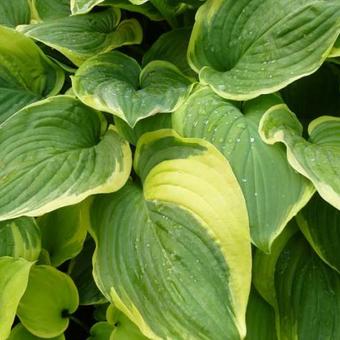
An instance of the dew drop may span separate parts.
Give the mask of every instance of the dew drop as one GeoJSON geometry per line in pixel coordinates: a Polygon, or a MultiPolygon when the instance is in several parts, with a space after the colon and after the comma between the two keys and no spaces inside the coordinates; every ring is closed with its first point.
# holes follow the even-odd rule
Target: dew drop
{"type": "Polygon", "coordinates": [[[250,137],[250,142],[253,143],[254,143],[255,139],[254,137],[250,137]]]}

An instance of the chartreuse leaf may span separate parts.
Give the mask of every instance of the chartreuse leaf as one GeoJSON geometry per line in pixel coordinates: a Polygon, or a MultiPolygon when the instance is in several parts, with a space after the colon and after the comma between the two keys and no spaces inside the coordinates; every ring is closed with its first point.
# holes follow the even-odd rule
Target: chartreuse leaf
{"type": "Polygon", "coordinates": [[[246,319],[247,323],[247,333],[246,340],[276,340],[277,338],[275,324],[275,315],[274,310],[259,294],[256,289],[252,288],[249,298],[247,309],[246,319]]]}
{"type": "Polygon", "coordinates": [[[38,223],[41,229],[42,237],[42,247],[48,251],[51,264],[56,267],[79,254],[82,249],[87,233],[87,218],[90,200],[86,200],[76,205],[68,206],[48,213],[38,219],[38,223]]]}
{"type": "Polygon", "coordinates": [[[163,60],[168,61],[172,63],[178,67],[183,73],[191,77],[196,77],[195,73],[190,67],[188,63],[186,54],[189,41],[191,33],[191,27],[186,27],[184,28],[179,28],[162,34],[146,53],[144,54],[143,59],[143,65],[146,65],[153,60],[163,60]]]}
{"type": "Polygon", "coordinates": [[[324,339],[337,339],[340,333],[340,278],[339,274],[324,263],[312,249],[299,232],[289,241],[283,250],[276,264],[275,281],[275,285],[277,294],[280,323],[280,339],[284,340],[299,339],[309,339],[313,340],[324,339]]]}
{"type": "Polygon", "coordinates": [[[193,69],[197,72],[202,83],[209,84],[216,93],[225,98],[236,100],[245,100],[254,98],[262,94],[272,93],[284,87],[295,80],[316,71],[327,57],[340,31],[340,5],[338,1],[292,0],[237,0],[208,0],[198,10],[188,50],[189,61],[193,69]]]}
{"type": "Polygon", "coordinates": [[[92,266],[92,257],[95,249],[95,245],[92,239],[90,237],[84,244],[83,248],[79,255],[73,259],[70,264],[68,272],[71,277],[75,283],[77,287],[79,295],[79,301],[80,305],[89,305],[105,303],[107,301],[100,291],[98,289],[94,281],[92,274],[93,267],[92,266]]]}
{"type": "Polygon", "coordinates": [[[89,340],[109,340],[111,339],[111,335],[113,331],[114,327],[107,322],[105,321],[101,321],[96,323],[91,327],[90,332],[90,337],[86,339],[89,340]]]}
{"type": "Polygon", "coordinates": [[[17,30],[36,40],[41,42],[55,49],[63,54],[78,66],[90,57],[103,52],[109,51],[120,46],[131,44],[140,43],[142,38],[142,32],[141,27],[135,19],[131,19],[123,21],[119,24],[120,18],[120,10],[112,7],[103,11],[79,16],[71,16],[48,21],[36,24],[18,26],[17,30]]]}
{"type": "Polygon", "coordinates": [[[340,210],[338,210],[323,200],[317,193],[308,204],[297,216],[297,221],[301,230],[317,254],[329,265],[340,273],[340,255],[339,251],[340,235],[340,210]]]}
{"type": "Polygon", "coordinates": [[[110,340],[144,340],[149,339],[144,336],[136,325],[125,315],[112,304],[108,307],[106,315],[108,323],[114,327],[111,335],[110,340]]]}
{"type": "Polygon", "coordinates": [[[339,35],[329,55],[327,56],[330,58],[339,57],[340,55],[340,37],[339,35]]]}
{"type": "Polygon", "coordinates": [[[286,105],[282,104],[271,108],[265,113],[260,122],[259,131],[263,140],[269,144],[280,142],[284,143],[287,148],[287,154],[290,165],[297,171],[312,181],[320,195],[328,202],[336,208],[340,209],[340,117],[324,116],[320,117],[314,120],[308,126],[309,140],[305,140],[302,136],[302,127],[295,115],[289,109],[286,105]]]}
{"type": "Polygon", "coordinates": [[[70,4],[69,0],[32,0],[33,11],[36,19],[42,21],[51,20],[66,17],[71,15],[70,4]]]}
{"type": "Polygon", "coordinates": [[[0,26],[0,124],[14,113],[28,104],[38,100],[43,97],[57,94],[60,90],[64,81],[64,74],[62,69],[48,59],[42,52],[32,41],[21,34],[7,27],[0,26]]]}
{"type": "Polygon", "coordinates": [[[131,167],[131,153],[128,143],[120,137],[112,126],[105,132],[106,122],[100,113],[87,107],[72,97],[64,96],[50,98],[28,106],[18,112],[0,126],[0,221],[25,215],[30,216],[38,216],[58,208],[78,203],[88,196],[96,193],[113,192],[123,186],[129,176],[131,167]]]}
{"type": "Polygon", "coordinates": [[[172,64],[165,61],[155,61],[151,62],[142,70],[137,62],[132,58],[120,52],[110,52],[105,54],[101,54],[90,59],[83,64],[72,78],[73,88],[76,95],[86,104],[101,111],[105,111],[117,116],[125,121],[132,127],[141,119],[163,112],[171,112],[178,108],[189,93],[192,87],[191,81],[185,76],[172,64]]]}
{"type": "Polygon", "coordinates": [[[7,339],[10,333],[12,324],[14,320],[18,305],[21,298],[25,291],[27,284],[30,270],[32,263],[22,258],[16,259],[12,257],[2,256],[4,257],[0,257],[0,339],[7,339]]]}
{"type": "Polygon", "coordinates": [[[58,336],[64,332],[68,326],[69,320],[69,316],[76,311],[79,302],[77,289],[69,276],[53,267],[45,265],[37,265],[31,268],[27,288],[18,306],[17,314],[21,322],[27,330],[38,337],[49,338],[58,336]]]}
{"type": "Polygon", "coordinates": [[[136,145],[138,140],[144,133],[166,128],[171,128],[172,126],[171,117],[171,113],[160,113],[154,116],[148,117],[137,122],[133,129],[123,120],[118,117],[114,118],[115,125],[120,134],[132,144],[136,145]]]}
{"type": "MultiPolygon", "coordinates": [[[[9,337],[8,340],[40,340],[45,339],[36,336],[30,333],[23,325],[19,323],[13,328],[9,337]]],[[[65,340],[65,336],[62,334],[56,337],[50,338],[48,339],[52,340],[65,340]]]]}
{"type": "Polygon", "coordinates": [[[4,0],[0,0],[0,25],[6,25],[4,26],[14,27],[21,24],[26,24],[30,22],[31,16],[31,12],[28,0],[10,0],[12,1],[4,0]]]}
{"type": "Polygon", "coordinates": [[[263,96],[252,101],[246,102],[242,106],[222,98],[207,87],[197,89],[172,117],[174,129],[185,137],[196,137],[205,139],[215,145],[229,161],[241,187],[246,200],[250,223],[251,236],[254,244],[265,252],[270,252],[271,244],[282,231],[289,220],[307,203],[314,191],[314,187],[302,176],[296,173],[288,164],[284,150],[280,145],[268,146],[262,141],[257,131],[259,122],[263,114],[272,106],[282,102],[278,96],[274,95],[263,96]]]}
{"type": "Polygon", "coordinates": [[[95,281],[103,294],[133,322],[140,328],[144,335],[153,339],[177,338],[236,339],[245,337],[245,314],[250,285],[251,264],[250,239],[247,212],[242,192],[228,162],[211,144],[199,139],[180,138],[173,130],[161,130],[143,135],[137,145],[134,168],[142,181],[143,187],[136,183],[128,182],[125,187],[115,194],[96,196],[91,209],[91,232],[97,243],[93,261],[95,281]]]}
{"type": "Polygon", "coordinates": [[[10,256],[16,258],[20,257],[30,261],[36,261],[39,257],[41,249],[41,234],[38,226],[33,218],[23,217],[15,219],[0,222],[0,256],[10,256]]]}

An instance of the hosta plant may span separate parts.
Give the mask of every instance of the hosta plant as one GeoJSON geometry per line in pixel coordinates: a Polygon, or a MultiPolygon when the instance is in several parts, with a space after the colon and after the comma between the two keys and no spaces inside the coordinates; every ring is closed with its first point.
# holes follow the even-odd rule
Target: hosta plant
{"type": "Polygon", "coordinates": [[[69,339],[114,340],[172,339],[217,340],[340,340],[340,1],[334,0],[0,0],[0,340],[69,339]]]}

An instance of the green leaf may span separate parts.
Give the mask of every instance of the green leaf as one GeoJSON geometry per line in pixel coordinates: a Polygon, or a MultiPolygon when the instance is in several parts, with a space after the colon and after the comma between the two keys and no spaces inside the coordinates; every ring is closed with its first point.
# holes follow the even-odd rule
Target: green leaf
{"type": "Polygon", "coordinates": [[[77,290],[73,282],[69,276],[50,266],[44,265],[35,265],[31,270],[27,287],[18,307],[17,314],[21,322],[27,330],[38,337],[49,338],[56,337],[63,333],[68,326],[69,320],[69,316],[76,311],[79,302],[77,290]]]}
{"type": "Polygon", "coordinates": [[[339,35],[333,47],[328,56],[328,58],[330,58],[339,57],[340,55],[340,37],[339,35]]]}
{"type": "Polygon", "coordinates": [[[246,207],[241,190],[227,161],[211,144],[199,139],[180,138],[173,130],[160,130],[142,135],[137,145],[134,168],[143,183],[143,188],[130,182],[116,194],[96,196],[91,209],[91,232],[96,242],[96,251],[93,259],[95,280],[102,293],[132,321],[138,326],[145,336],[155,339],[176,338],[238,339],[245,336],[245,314],[250,285],[251,260],[249,231],[246,207]]]}
{"type": "Polygon", "coordinates": [[[87,224],[86,224],[90,200],[85,200],[78,204],[62,208],[51,212],[39,218],[38,223],[41,229],[42,237],[42,247],[48,251],[51,264],[56,267],[79,254],[82,249],[87,233],[87,224]]]}
{"type": "Polygon", "coordinates": [[[105,2],[105,0],[72,0],[70,1],[71,11],[73,15],[80,14],[84,14],[89,12],[93,8],[96,6],[105,2]]]}
{"type": "Polygon", "coordinates": [[[145,133],[154,131],[165,128],[172,128],[171,117],[171,113],[161,113],[154,116],[148,117],[137,122],[133,129],[123,120],[117,117],[114,118],[115,125],[120,134],[132,144],[136,145],[139,138],[145,133]]]}
{"type": "Polygon", "coordinates": [[[275,324],[275,315],[274,310],[259,294],[253,287],[250,294],[247,310],[246,318],[247,324],[247,333],[246,340],[276,340],[277,338],[275,324]]]}
{"type": "Polygon", "coordinates": [[[324,339],[337,339],[340,333],[340,277],[338,273],[326,265],[313,251],[301,234],[299,233],[290,240],[282,252],[276,265],[275,280],[278,302],[280,322],[280,339],[284,340],[299,339],[309,339],[313,340],[324,339]]]}
{"type": "Polygon", "coordinates": [[[69,0],[33,0],[32,2],[33,10],[36,20],[43,21],[52,20],[62,18],[71,15],[70,4],[69,0]]]}
{"type": "Polygon", "coordinates": [[[22,217],[20,218],[0,222],[0,256],[10,256],[16,258],[23,258],[29,261],[36,261],[39,257],[41,249],[41,234],[38,226],[33,218],[22,217]]]}
{"type": "Polygon", "coordinates": [[[63,54],[75,64],[80,65],[87,59],[97,54],[109,51],[113,49],[124,45],[140,43],[142,38],[142,30],[137,20],[131,19],[123,21],[119,24],[121,14],[119,9],[110,8],[103,11],[77,16],[71,16],[48,21],[36,24],[18,26],[17,30],[36,40],[41,42],[55,49],[63,54]]]}
{"type": "Polygon", "coordinates": [[[189,93],[192,87],[191,81],[186,77],[172,64],[164,61],[154,61],[150,63],[142,70],[137,62],[132,58],[119,52],[111,52],[99,55],[92,58],[83,64],[72,78],[73,88],[76,95],[86,104],[96,109],[111,113],[126,121],[132,128],[141,119],[163,112],[171,112],[178,108],[189,93]]]}
{"type": "Polygon", "coordinates": [[[9,28],[0,26],[0,124],[14,113],[28,104],[38,100],[44,97],[57,94],[63,86],[64,78],[64,74],[61,68],[47,58],[37,46],[32,41],[21,34],[9,28]]]}
{"type": "Polygon", "coordinates": [[[19,302],[25,291],[27,284],[30,270],[32,263],[21,258],[17,259],[6,257],[0,257],[0,333],[0,339],[7,339],[10,333],[12,324],[14,322],[15,316],[19,302]]]}
{"type": "Polygon", "coordinates": [[[340,255],[339,251],[340,237],[340,210],[338,210],[326,202],[317,194],[316,194],[308,204],[297,216],[297,221],[301,230],[317,254],[329,265],[340,273],[340,255]]]}
{"type": "Polygon", "coordinates": [[[110,340],[111,335],[114,328],[114,327],[107,322],[103,321],[96,323],[91,327],[90,332],[90,337],[86,339],[88,340],[110,340]]]}
{"type": "Polygon", "coordinates": [[[98,289],[94,281],[92,273],[93,269],[92,262],[92,257],[95,249],[95,245],[92,239],[90,238],[86,240],[86,241],[82,250],[79,255],[72,260],[70,264],[68,272],[71,277],[75,283],[77,287],[79,294],[79,301],[80,305],[86,305],[101,304],[107,301],[100,291],[98,289]]]}
{"type": "Polygon", "coordinates": [[[281,232],[289,220],[307,203],[314,191],[314,187],[302,176],[296,173],[288,164],[284,150],[280,145],[268,146],[262,141],[257,131],[259,122],[263,114],[272,106],[282,102],[278,96],[274,95],[263,96],[252,101],[246,102],[241,105],[229,101],[220,97],[207,87],[202,87],[194,92],[180,109],[173,114],[173,127],[177,132],[186,137],[193,137],[202,138],[214,144],[223,154],[229,162],[241,187],[246,200],[250,223],[250,228],[252,240],[255,245],[265,252],[270,252],[272,243],[281,232]]]}
{"type": "Polygon", "coordinates": [[[31,14],[30,8],[28,0],[0,0],[0,25],[6,25],[4,26],[14,27],[21,24],[26,24],[30,22],[31,14]]]}
{"type": "Polygon", "coordinates": [[[186,54],[189,41],[191,33],[191,27],[186,27],[172,30],[161,35],[151,47],[143,56],[143,65],[146,65],[153,60],[164,60],[172,63],[178,67],[185,75],[195,78],[196,76],[195,72],[191,69],[188,63],[186,54]]]}
{"type": "Polygon", "coordinates": [[[302,127],[295,115],[289,109],[286,105],[282,104],[271,108],[265,113],[260,122],[259,131],[262,138],[266,143],[271,144],[281,142],[285,144],[287,148],[287,155],[290,165],[297,171],[312,181],[320,195],[328,202],[336,208],[340,209],[340,117],[323,116],[316,119],[310,123],[308,128],[309,138],[307,142],[302,136],[302,127]]]}
{"type": "MultiPolygon", "coordinates": [[[[23,325],[19,323],[12,329],[10,336],[8,339],[9,340],[42,340],[45,338],[41,338],[34,335],[29,332],[23,325]]],[[[65,336],[63,334],[56,337],[50,338],[48,339],[52,340],[65,340],[65,336]]]]}
{"type": "Polygon", "coordinates": [[[209,84],[216,93],[225,98],[236,100],[246,100],[254,98],[262,94],[272,93],[284,87],[295,80],[312,73],[318,69],[327,57],[340,31],[340,23],[338,19],[340,14],[340,6],[338,1],[292,0],[237,0],[208,0],[198,10],[188,50],[189,63],[199,75],[200,81],[204,84],[209,84]]]}
{"type": "Polygon", "coordinates": [[[123,186],[129,176],[131,167],[131,153],[128,143],[121,138],[111,125],[105,133],[106,123],[100,113],[87,107],[72,97],[64,96],[58,96],[30,105],[18,112],[0,126],[0,220],[5,220],[21,216],[38,216],[62,207],[78,203],[90,195],[107,192],[113,192],[123,186]]]}

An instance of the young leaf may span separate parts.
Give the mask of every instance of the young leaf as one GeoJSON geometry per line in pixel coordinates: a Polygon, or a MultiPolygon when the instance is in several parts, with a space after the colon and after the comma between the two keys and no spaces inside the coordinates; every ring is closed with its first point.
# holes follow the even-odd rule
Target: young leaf
{"type": "Polygon", "coordinates": [[[131,44],[140,43],[142,38],[142,32],[141,27],[136,19],[131,19],[123,21],[119,24],[120,18],[120,9],[110,8],[104,11],[78,16],[71,16],[48,21],[36,24],[18,26],[17,30],[36,40],[41,42],[55,49],[63,54],[75,64],[80,65],[87,59],[97,54],[109,51],[120,46],[131,44]]]}
{"type": "MultiPolygon", "coordinates": [[[[45,338],[41,338],[36,336],[32,334],[20,323],[13,328],[9,337],[8,340],[42,340],[45,338]]],[[[56,337],[50,338],[48,339],[52,340],[65,340],[65,336],[63,334],[56,337]]]]}
{"type": "Polygon", "coordinates": [[[283,250],[276,264],[275,281],[275,285],[277,294],[280,323],[280,339],[284,340],[299,339],[336,339],[340,333],[340,277],[338,273],[325,264],[317,255],[308,244],[299,232],[289,241],[283,250]]]}
{"type": "Polygon", "coordinates": [[[51,212],[39,218],[38,223],[40,227],[42,235],[42,247],[48,251],[51,264],[56,267],[79,254],[82,249],[87,233],[87,226],[86,222],[89,208],[89,200],[85,200],[78,204],[62,208],[51,212]]]}
{"type": "Polygon", "coordinates": [[[250,285],[251,258],[249,230],[246,207],[241,190],[227,161],[210,143],[197,139],[181,138],[173,130],[161,130],[145,134],[138,142],[134,167],[143,182],[143,188],[130,182],[116,194],[96,196],[91,211],[91,232],[96,242],[96,251],[94,257],[94,276],[98,286],[105,296],[139,327],[145,336],[156,339],[162,338],[187,338],[232,339],[245,337],[245,314],[250,285]]]}
{"type": "Polygon", "coordinates": [[[95,323],[91,328],[90,333],[90,337],[86,340],[109,340],[111,339],[111,335],[114,328],[114,327],[107,322],[105,321],[100,321],[102,322],[95,323]]]}
{"type": "Polygon", "coordinates": [[[76,95],[86,104],[98,110],[105,111],[117,116],[125,121],[132,127],[141,119],[154,115],[161,112],[172,112],[179,106],[190,92],[192,85],[190,80],[186,77],[172,64],[164,61],[154,61],[150,63],[142,70],[137,62],[132,58],[119,52],[111,52],[99,55],[92,58],[83,64],[72,78],[73,88],[76,95]]]}
{"type": "Polygon", "coordinates": [[[0,339],[7,339],[10,333],[12,324],[13,323],[19,302],[25,291],[28,281],[29,274],[32,264],[33,263],[21,258],[17,259],[5,256],[6,257],[0,257],[0,339]]]}
{"type": "Polygon", "coordinates": [[[21,24],[29,24],[31,16],[31,12],[28,0],[0,0],[0,24],[5,26],[14,27],[21,24]]]}
{"type": "Polygon", "coordinates": [[[0,256],[10,256],[14,258],[23,258],[29,261],[36,261],[39,257],[41,249],[41,234],[38,226],[33,218],[22,217],[15,219],[0,222],[0,256]]]}
{"type": "Polygon", "coordinates": [[[328,58],[330,58],[339,57],[340,55],[340,37],[339,35],[333,47],[328,56],[328,58]]]}
{"type": "Polygon", "coordinates": [[[246,200],[250,223],[251,236],[254,244],[265,252],[270,252],[272,242],[280,234],[287,223],[308,201],[314,192],[314,188],[309,181],[295,172],[288,164],[284,150],[281,146],[268,146],[261,139],[257,131],[259,122],[263,114],[272,106],[282,102],[278,96],[274,95],[263,96],[252,101],[246,102],[241,106],[220,97],[207,87],[197,89],[172,117],[174,129],[185,137],[193,137],[202,138],[214,144],[229,161],[241,187],[246,200]]]}
{"type": "Polygon", "coordinates": [[[0,124],[14,113],[28,104],[38,100],[44,97],[54,95],[58,93],[62,87],[64,82],[64,74],[61,68],[47,58],[42,52],[30,39],[15,31],[7,27],[0,26],[0,58],[1,62],[0,73],[0,124]]]}
{"type": "Polygon", "coordinates": [[[340,210],[338,210],[326,202],[317,194],[316,194],[308,204],[297,216],[297,221],[301,230],[317,254],[329,265],[340,273],[340,255],[339,251],[340,237],[340,210]]]}
{"type": "Polygon", "coordinates": [[[38,337],[49,338],[56,337],[63,333],[68,326],[69,320],[69,316],[76,311],[79,302],[77,289],[69,276],[50,266],[44,265],[35,265],[31,270],[27,287],[18,307],[17,314],[21,322],[27,330],[38,337]]]}
{"type": "Polygon", "coordinates": [[[69,0],[32,0],[33,11],[37,20],[42,21],[52,20],[65,17],[71,15],[70,6],[69,0]]]}
{"type": "Polygon", "coordinates": [[[112,126],[105,132],[106,123],[100,113],[87,107],[72,97],[64,96],[50,98],[40,102],[30,105],[18,112],[0,126],[0,221],[22,216],[38,216],[59,208],[78,203],[88,196],[96,193],[113,192],[123,186],[129,176],[131,167],[131,153],[128,143],[120,137],[112,126]]]}
{"type": "Polygon", "coordinates": [[[189,63],[195,71],[199,73],[200,82],[211,86],[214,91],[224,98],[236,100],[246,100],[254,98],[262,94],[272,93],[284,87],[295,80],[316,71],[327,57],[340,31],[340,23],[338,19],[340,14],[340,5],[338,1],[292,0],[237,0],[208,0],[198,10],[188,50],[189,63]]]}
{"type": "Polygon", "coordinates": [[[302,136],[302,127],[295,115],[289,109],[286,105],[282,104],[270,108],[264,115],[261,120],[259,127],[259,132],[262,138],[266,143],[271,144],[281,142],[285,144],[287,148],[287,155],[290,165],[297,171],[312,181],[320,195],[328,202],[336,208],[340,210],[340,117],[323,116],[316,119],[311,122],[308,127],[309,141],[306,141],[302,136]]]}

